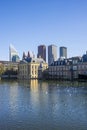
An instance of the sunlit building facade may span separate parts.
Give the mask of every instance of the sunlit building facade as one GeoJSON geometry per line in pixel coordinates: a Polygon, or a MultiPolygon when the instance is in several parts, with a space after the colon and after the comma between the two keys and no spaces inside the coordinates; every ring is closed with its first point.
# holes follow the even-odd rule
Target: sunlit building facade
{"type": "Polygon", "coordinates": [[[21,79],[39,79],[39,76],[41,79],[42,76],[41,75],[45,69],[46,70],[48,68],[48,64],[41,58],[29,58],[29,59],[25,61],[26,60],[24,60],[19,63],[18,78],[21,79]]]}
{"type": "Polygon", "coordinates": [[[4,71],[3,72],[1,76],[1,78],[17,78],[18,68],[18,66],[19,62],[3,61],[0,61],[1,66],[2,65],[0,69],[0,71],[4,71]]]}

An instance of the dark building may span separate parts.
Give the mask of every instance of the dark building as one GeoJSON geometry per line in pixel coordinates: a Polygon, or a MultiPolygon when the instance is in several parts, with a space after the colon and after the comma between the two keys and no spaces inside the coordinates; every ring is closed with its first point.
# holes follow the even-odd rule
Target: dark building
{"type": "Polygon", "coordinates": [[[87,52],[86,50],[86,55],[85,53],[82,57],[82,61],[84,62],[87,62],[87,52]]]}
{"type": "Polygon", "coordinates": [[[60,52],[59,50],[60,54],[59,53],[61,59],[61,57],[67,58],[67,48],[62,46],[61,48],[60,46],[60,52]]]}
{"type": "Polygon", "coordinates": [[[46,46],[45,45],[42,45],[38,46],[38,52],[37,57],[39,58],[40,57],[44,59],[46,62],[46,46]]]}

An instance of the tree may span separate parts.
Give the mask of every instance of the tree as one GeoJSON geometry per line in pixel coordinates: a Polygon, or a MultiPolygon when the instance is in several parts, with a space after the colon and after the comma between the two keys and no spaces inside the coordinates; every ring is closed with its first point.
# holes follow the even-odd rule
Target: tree
{"type": "Polygon", "coordinates": [[[1,62],[0,64],[0,75],[2,75],[4,71],[4,66],[1,62]]]}

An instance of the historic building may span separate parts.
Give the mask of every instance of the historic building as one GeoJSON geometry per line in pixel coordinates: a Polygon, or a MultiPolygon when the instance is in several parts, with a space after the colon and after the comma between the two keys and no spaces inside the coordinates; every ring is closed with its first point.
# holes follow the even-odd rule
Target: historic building
{"type": "Polygon", "coordinates": [[[4,67],[4,71],[9,70],[19,71],[18,70],[18,66],[19,62],[15,62],[5,61],[0,61],[0,63],[2,63],[4,67]]]}
{"type": "Polygon", "coordinates": [[[3,71],[1,77],[2,78],[17,78],[18,70],[18,66],[19,62],[15,62],[7,61],[0,61],[0,65],[1,63],[3,67],[3,71]]]}
{"type": "Polygon", "coordinates": [[[71,79],[72,74],[71,76],[71,70],[70,72],[71,68],[71,62],[67,60],[60,60],[62,61],[58,60],[60,61],[56,61],[51,64],[48,69],[49,77],[49,79],[71,79]]]}
{"type": "Polygon", "coordinates": [[[73,58],[65,59],[61,59],[63,60],[59,59],[59,60],[54,62],[50,65],[48,69],[49,79],[66,79],[70,80],[82,78],[87,78],[87,62],[83,62],[81,57],[71,57],[73,58]]]}
{"type": "Polygon", "coordinates": [[[25,60],[23,60],[19,63],[18,78],[21,79],[35,79],[42,78],[43,71],[47,69],[48,68],[48,64],[41,58],[37,58],[29,57],[31,58],[27,57],[29,58],[25,60]]]}

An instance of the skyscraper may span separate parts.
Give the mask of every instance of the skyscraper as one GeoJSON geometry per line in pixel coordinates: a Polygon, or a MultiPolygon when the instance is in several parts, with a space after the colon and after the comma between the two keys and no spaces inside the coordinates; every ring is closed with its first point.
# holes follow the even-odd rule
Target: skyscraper
{"type": "Polygon", "coordinates": [[[10,44],[9,49],[9,61],[11,61],[18,62],[20,59],[17,51],[12,44],[10,44]]]}
{"type": "Polygon", "coordinates": [[[67,58],[67,48],[63,46],[61,47],[60,48],[60,52],[59,50],[60,54],[59,53],[61,59],[61,57],[66,58],[67,58]]]}
{"type": "Polygon", "coordinates": [[[45,45],[42,45],[38,46],[38,52],[37,57],[39,58],[40,57],[44,59],[46,62],[46,46],[45,45]]]}
{"type": "Polygon", "coordinates": [[[49,45],[48,48],[48,64],[51,65],[49,64],[54,63],[52,62],[57,60],[57,46],[55,45],[49,45]]]}

